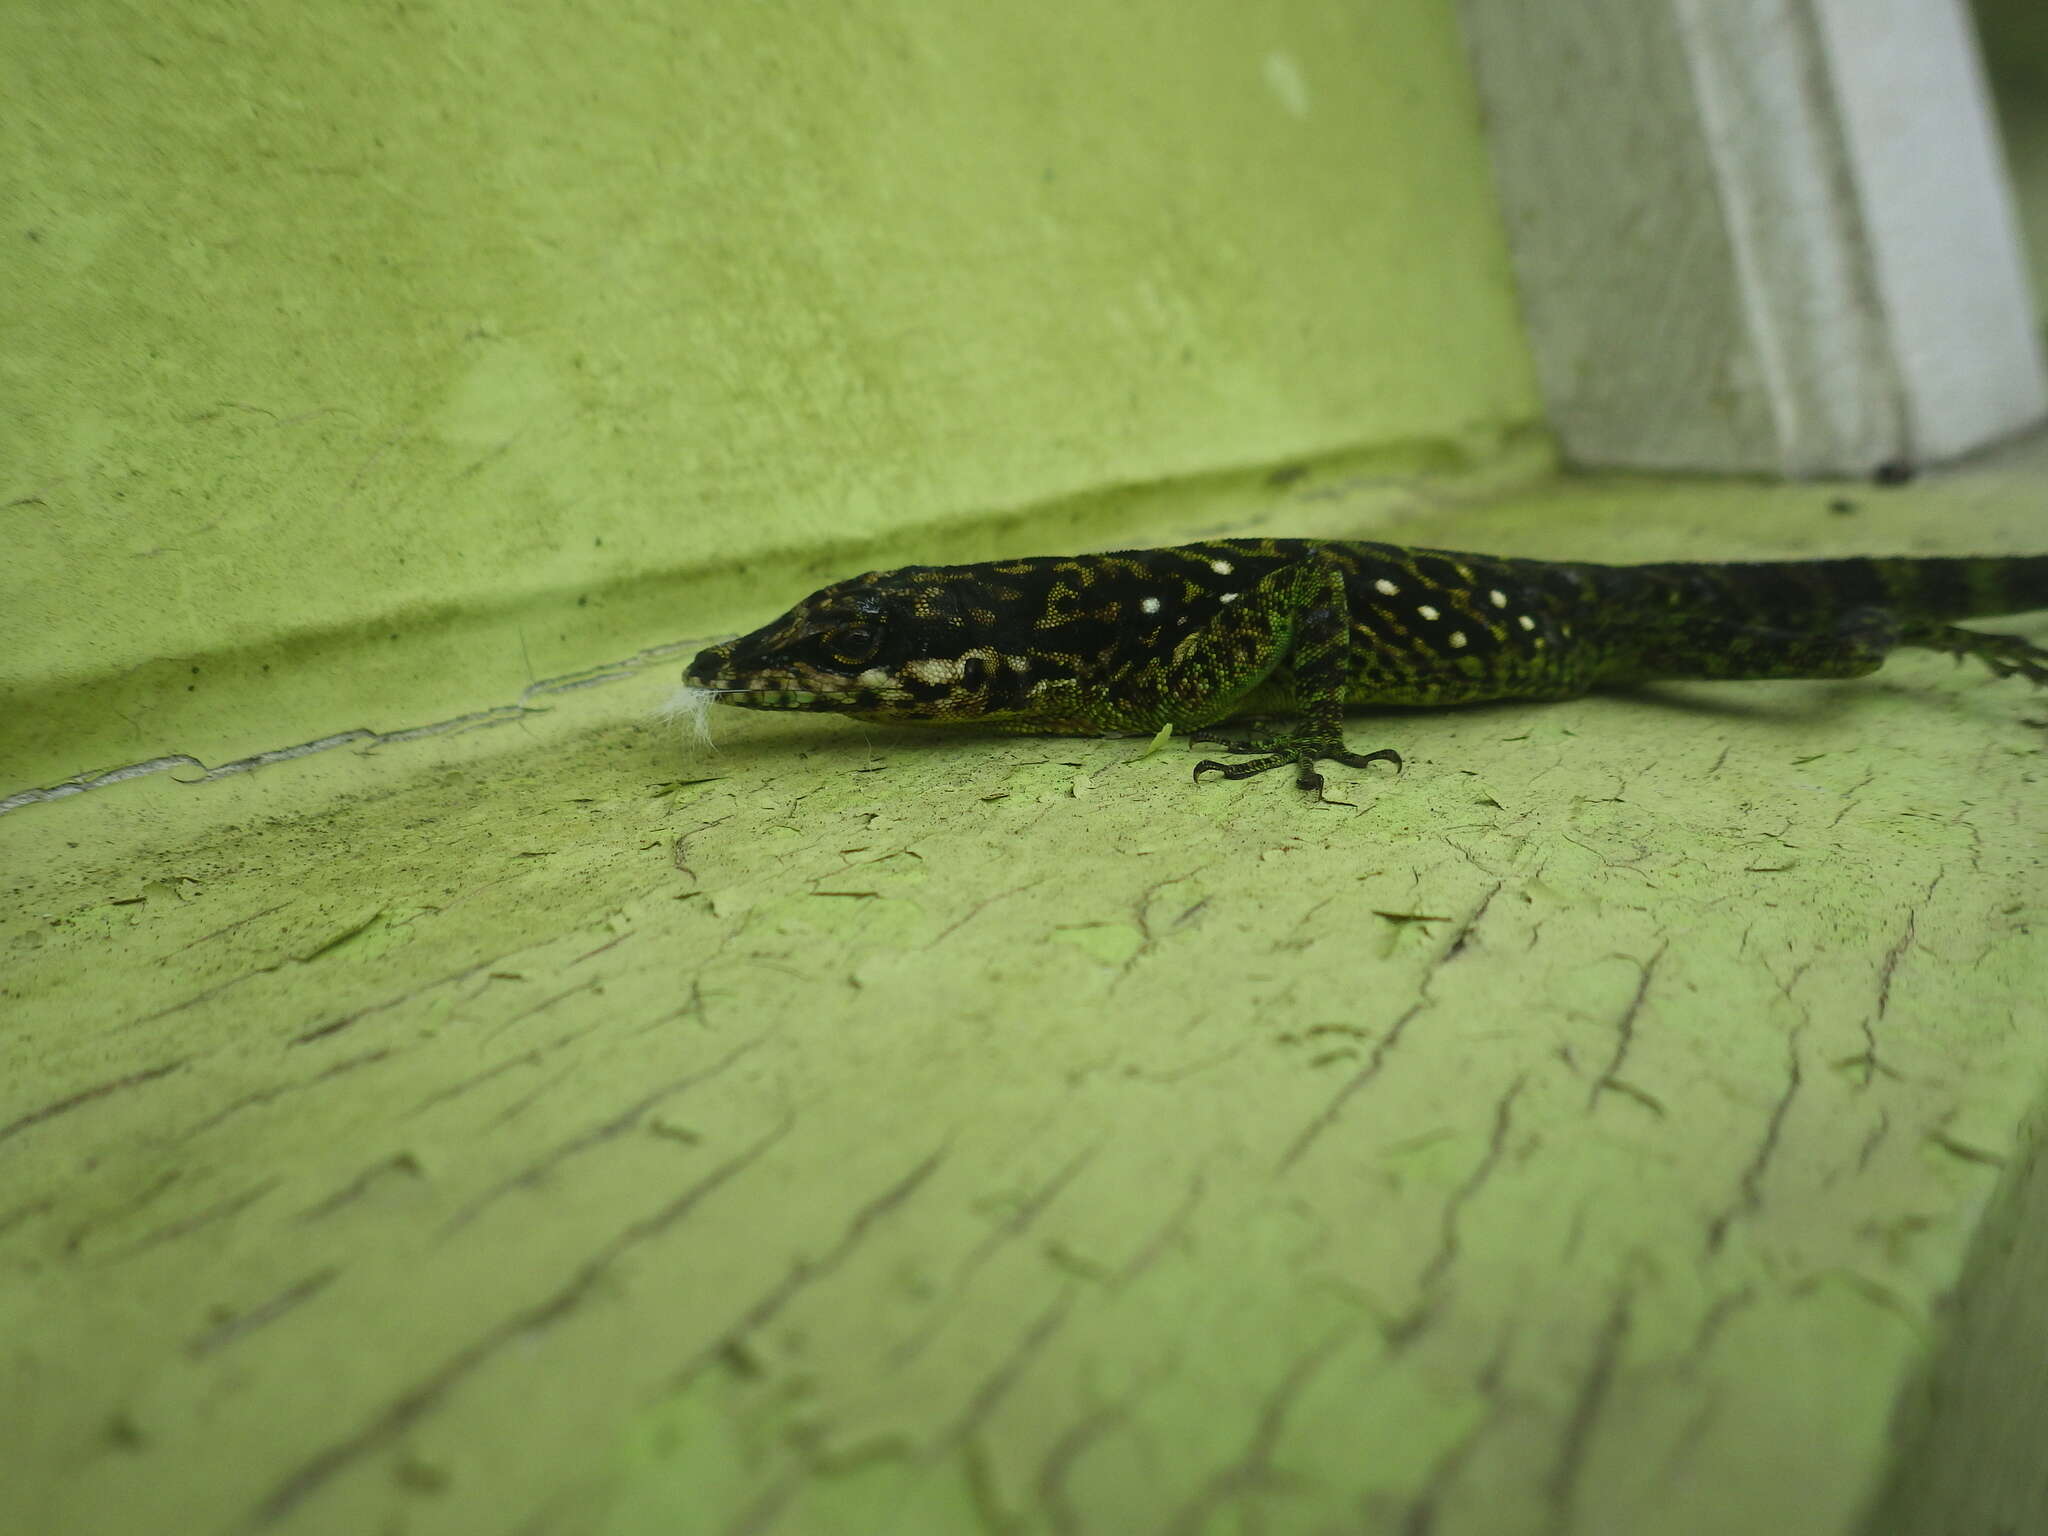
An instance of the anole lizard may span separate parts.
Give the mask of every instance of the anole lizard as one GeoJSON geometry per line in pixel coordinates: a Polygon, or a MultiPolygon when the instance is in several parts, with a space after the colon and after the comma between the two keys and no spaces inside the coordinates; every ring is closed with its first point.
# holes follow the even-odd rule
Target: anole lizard
{"type": "Polygon", "coordinates": [[[1402,760],[1391,748],[1354,754],[1342,739],[1342,715],[1353,705],[1445,705],[1500,698],[1567,699],[1602,685],[1656,679],[1848,678],[1873,672],[1894,647],[1915,646],[1981,660],[1996,673],[2048,686],[2048,650],[2024,639],[1953,627],[1952,620],[2048,608],[2048,555],[1614,566],[1502,558],[1357,541],[1228,539],[1167,548],[872,572],[826,587],[758,631],[699,653],[684,682],[745,708],[839,712],[874,721],[972,723],[1005,730],[1074,734],[1186,731],[1248,761],[1199,761],[1194,770],[1236,780],[1291,764],[1301,789],[1321,791],[1320,759],[1356,766],[1402,760]],[[1265,716],[1292,720],[1234,741],[1204,730],[1228,719],[1265,716]]]}

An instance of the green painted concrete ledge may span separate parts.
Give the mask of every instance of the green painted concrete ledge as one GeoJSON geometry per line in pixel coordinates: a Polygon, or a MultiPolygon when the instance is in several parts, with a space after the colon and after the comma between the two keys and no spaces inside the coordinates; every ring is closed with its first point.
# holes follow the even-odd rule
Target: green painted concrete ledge
{"type": "MultiPolygon", "coordinates": [[[[2036,1115],[2048,1055],[2041,701],[1929,657],[1857,683],[1733,685],[1354,720],[1355,742],[1401,747],[1405,774],[1332,781],[1345,805],[1309,807],[1279,780],[1193,787],[1178,744],[947,736],[741,715],[703,753],[653,723],[674,658],[492,728],[328,752],[194,785],[160,773],[0,816],[5,1052],[0,1089],[0,1438],[9,1518],[29,1532],[786,1533],[1365,1532],[1401,1536],[1905,1536],[2047,1530],[2048,1188],[2036,1115]]],[[[1567,479],[1463,504],[1360,473],[1252,476],[1150,532],[1373,530],[1455,546],[1606,558],[2039,548],[2048,442],[1896,490],[1567,479]]]]}

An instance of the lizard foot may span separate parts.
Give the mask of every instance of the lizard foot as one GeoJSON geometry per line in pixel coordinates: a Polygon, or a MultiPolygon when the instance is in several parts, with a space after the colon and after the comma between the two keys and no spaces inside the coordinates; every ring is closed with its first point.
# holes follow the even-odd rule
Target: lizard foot
{"type": "Polygon", "coordinates": [[[1281,734],[1262,739],[1236,740],[1199,730],[1190,736],[1191,743],[1208,742],[1220,745],[1227,754],[1250,756],[1252,761],[1228,764],[1205,758],[1194,765],[1193,778],[1198,784],[1206,771],[1230,780],[1241,780],[1290,764],[1297,769],[1296,785],[1306,792],[1320,793],[1325,783],[1315,764],[1325,758],[1360,770],[1375,762],[1390,762],[1398,772],[1402,765],[1400,754],[1389,748],[1361,754],[1348,751],[1337,736],[1326,738],[1301,734],[1281,734]]]}
{"type": "Polygon", "coordinates": [[[2048,651],[2016,637],[1992,637],[2002,642],[1998,647],[1980,647],[1973,652],[2000,678],[2020,676],[2036,686],[2048,687],[2048,651]]]}
{"type": "Polygon", "coordinates": [[[2048,649],[2021,637],[1997,634],[1950,626],[1939,626],[1921,636],[1910,637],[1907,643],[1918,643],[1961,659],[1974,656],[2000,678],[2019,676],[2037,686],[2048,686],[2048,649]]]}

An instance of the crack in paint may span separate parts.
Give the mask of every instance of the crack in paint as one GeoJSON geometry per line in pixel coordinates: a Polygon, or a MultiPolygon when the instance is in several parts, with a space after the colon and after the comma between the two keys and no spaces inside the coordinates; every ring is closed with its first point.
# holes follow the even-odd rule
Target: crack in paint
{"type": "Polygon", "coordinates": [[[314,1297],[342,1273],[339,1268],[329,1267],[318,1271],[244,1312],[227,1316],[205,1331],[188,1340],[185,1350],[190,1357],[199,1359],[274,1321],[314,1297]]]}
{"type": "Polygon", "coordinates": [[[1364,1066],[1343,1084],[1321,1110],[1298,1135],[1276,1165],[1275,1177],[1287,1173],[1337,1120],[1350,1099],[1380,1073],[1386,1059],[1414,1018],[1433,1005],[1432,989],[1438,973],[1465,953],[1469,940],[1503,885],[1497,881],[1463,922],[1438,958],[1434,960],[1416,990],[1417,1000],[1399,1016],[1375,1046],[1364,1066]]]}
{"type": "Polygon", "coordinates": [[[333,1194],[299,1212],[294,1220],[305,1222],[320,1219],[364,1196],[372,1185],[388,1173],[403,1173],[416,1178],[425,1176],[424,1167],[415,1155],[406,1151],[401,1151],[374,1164],[333,1194]]]}
{"type": "Polygon", "coordinates": [[[0,1126],[0,1143],[5,1141],[39,1124],[124,1088],[140,1085],[172,1074],[188,1064],[189,1057],[125,1075],[79,1091],[0,1126]]]}
{"type": "Polygon", "coordinates": [[[1207,1478],[1201,1487],[1158,1527],[1159,1536],[1194,1536],[1211,1527],[1212,1518],[1241,1496],[1273,1486],[1281,1477],[1272,1460],[1293,1408],[1317,1375],[1328,1364],[1359,1326],[1354,1320],[1338,1327],[1296,1358],[1265,1399],[1243,1447],[1235,1459],[1207,1478]]]}
{"type": "Polygon", "coordinates": [[[447,1219],[438,1235],[444,1238],[474,1220],[495,1203],[519,1189],[531,1189],[549,1180],[567,1160],[634,1131],[657,1106],[681,1093],[716,1078],[774,1035],[773,1029],[743,1043],[709,1066],[691,1069],[650,1092],[611,1117],[572,1136],[480,1194],[447,1219]]]}
{"type": "Polygon", "coordinates": [[[703,640],[684,640],[646,648],[632,656],[534,682],[522,690],[516,702],[473,711],[436,722],[384,732],[361,727],[334,733],[297,745],[260,752],[210,767],[192,754],[169,753],[104,771],[82,773],[53,785],[26,789],[0,799],[0,815],[180,769],[197,770],[198,777],[175,780],[193,787],[353,745],[363,745],[366,752],[434,737],[515,723],[548,710],[529,701],[632,679],[650,666],[702,648],[703,640]]]}
{"type": "Polygon", "coordinates": [[[244,1529],[260,1529],[277,1524],[343,1473],[401,1437],[409,1428],[435,1411],[470,1376],[514,1342],[549,1327],[576,1310],[627,1254],[662,1236],[688,1217],[702,1201],[751,1167],[792,1129],[793,1121],[786,1119],[687,1187],[667,1203],[618,1232],[550,1293],[495,1323],[433,1368],[351,1433],[322,1448],[277,1482],[250,1513],[244,1529]]]}
{"type": "Polygon", "coordinates": [[[1867,1088],[1879,1072],[1895,1075],[1880,1059],[1876,1027],[1887,1019],[1895,973],[1900,962],[1917,941],[1917,919],[1922,908],[1931,901],[1945,875],[1937,873],[1917,902],[1907,910],[1903,929],[1880,963],[1875,1017],[1866,1016],[1860,1024],[1866,1050],[1860,1057],[1852,1058],[1849,1065],[1864,1067],[1863,1086],[1867,1088]]]}
{"type": "Polygon", "coordinates": [[[1563,1430],[1558,1455],[1547,1482],[1546,1493],[1550,1509],[1547,1532],[1560,1536],[1574,1525],[1581,1480],[1595,1430],[1608,1400],[1632,1323],[1632,1295],[1625,1289],[1617,1292],[1595,1342],[1594,1351],[1563,1430]]]}
{"type": "Polygon", "coordinates": [[[956,1266],[946,1291],[946,1298],[933,1308],[933,1319],[927,1327],[905,1338],[890,1350],[887,1358],[891,1371],[899,1370],[919,1357],[955,1315],[972,1281],[986,1262],[1005,1246],[1024,1235],[1097,1156],[1101,1143],[1080,1149],[1049,1181],[1017,1202],[1013,1210],[976,1244],[956,1266]]]}
{"type": "Polygon", "coordinates": [[[153,1230],[106,1257],[109,1261],[129,1259],[155,1248],[178,1240],[221,1221],[230,1220],[259,1201],[279,1185],[281,1178],[272,1177],[250,1188],[185,1217],[153,1230]]]}
{"type": "Polygon", "coordinates": [[[1466,1465],[1482,1441],[1508,1419],[1513,1407],[1504,1390],[1505,1374],[1517,1327],[1511,1323],[1502,1333],[1493,1354],[1473,1381],[1487,1407],[1484,1415],[1436,1460],[1416,1497],[1403,1512],[1397,1536],[1433,1536],[1442,1502],[1456,1488],[1466,1465]]]}
{"type": "Polygon", "coordinates": [[[186,1142],[206,1132],[244,1110],[270,1103],[283,1096],[309,1089],[361,1067],[375,1064],[392,1056],[394,1047],[384,1046],[333,1064],[310,1077],[273,1083],[251,1091],[225,1105],[204,1119],[170,1138],[175,1144],[186,1142]]]}
{"type": "Polygon", "coordinates": [[[682,1366],[670,1380],[668,1390],[678,1393],[688,1387],[704,1368],[782,1312],[797,1294],[837,1271],[882,1219],[907,1203],[950,1154],[950,1142],[941,1145],[880,1194],[856,1210],[837,1242],[818,1259],[797,1258],[782,1279],[748,1305],[732,1323],[682,1366]]]}
{"type": "Polygon", "coordinates": [[[1773,1108],[1756,1151],[1740,1176],[1738,1198],[1715,1217],[1708,1227],[1707,1250],[1710,1256],[1719,1252],[1734,1220],[1740,1215],[1753,1215],[1762,1208],[1762,1182],[1779,1146],[1783,1129],[1803,1079],[1803,1069],[1798,1050],[1799,1037],[1805,1031],[1802,1025],[1787,1036],[1788,1065],[1786,1086],[1773,1108]]]}
{"type": "Polygon", "coordinates": [[[1527,1083],[1527,1074],[1517,1077],[1497,1102],[1487,1148],[1466,1179],[1452,1193],[1441,1209],[1439,1246],[1422,1273],[1417,1286],[1425,1297],[1415,1315],[1416,1328],[1399,1341],[1405,1344],[1427,1319],[1433,1295],[1460,1252],[1459,1219],[1466,1204],[1479,1193],[1500,1163],[1512,1124],[1513,1106],[1527,1083]]]}
{"type": "Polygon", "coordinates": [[[1653,976],[1669,947],[1668,939],[1646,962],[1637,962],[1640,972],[1638,984],[1616,1027],[1616,1045],[1607,1067],[1593,1084],[1588,1096],[1587,1109],[1589,1113],[1596,1109],[1603,1091],[1618,1091],[1644,1104],[1662,1118],[1666,1115],[1662,1104],[1651,1095],[1625,1082],[1620,1075],[1634,1042],[1636,1021],[1644,1005],[1653,976]]]}

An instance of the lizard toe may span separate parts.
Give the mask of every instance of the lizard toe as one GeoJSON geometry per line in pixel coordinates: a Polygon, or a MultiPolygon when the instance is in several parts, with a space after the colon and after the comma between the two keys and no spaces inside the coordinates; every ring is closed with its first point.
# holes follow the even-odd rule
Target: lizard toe
{"type": "Polygon", "coordinates": [[[1403,759],[1392,749],[1379,749],[1365,754],[1349,752],[1340,739],[1329,740],[1298,735],[1282,735],[1260,743],[1240,743],[1225,747],[1226,751],[1263,754],[1248,761],[1230,764],[1206,758],[1195,764],[1193,778],[1199,784],[1204,773],[1213,773],[1225,779],[1240,780],[1290,765],[1296,769],[1296,784],[1301,790],[1321,796],[1325,782],[1316,765],[1324,759],[1362,770],[1376,762],[1388,762],[1399,772],[1403,759]]]}

